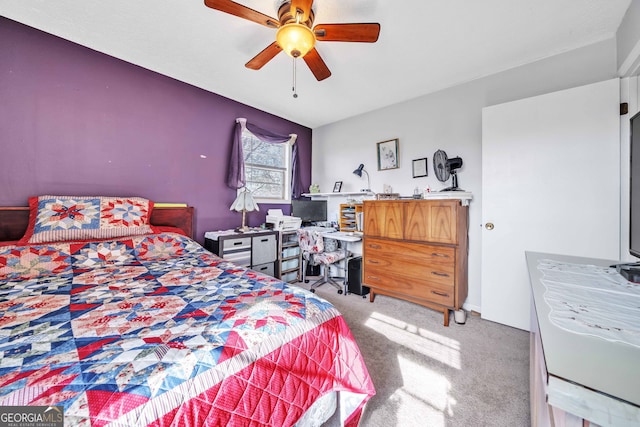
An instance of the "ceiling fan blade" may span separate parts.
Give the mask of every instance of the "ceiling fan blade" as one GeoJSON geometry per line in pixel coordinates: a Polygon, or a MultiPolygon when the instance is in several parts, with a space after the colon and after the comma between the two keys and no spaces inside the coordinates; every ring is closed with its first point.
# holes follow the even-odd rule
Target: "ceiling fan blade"
{"type": "Polygon", "coordinates": [[[306,22],[309,18],[310,13],[313,1],[314,0],[291,0],[291,14],[295,19],[297,15],[295,11],[300,11],[302,14],[300,22],[306,22]]]}
{"type": "Polygon", "coordinates": [[[331,76],[331,73],[327,66],[315,48],[312,48],[303,58],[305,62],[308,66],[318,81],[321,81],[331,76]]]}
{"type": "Polygon", "coordinates": [[[278,42],[273,42],[248,62],[245,65],[245,67],[255,70],[259,70],[268,62],[272,59],[279,53],[282,51],[281,47],[276,43],[278,42]]]}
{"type": "Polygon", "coordinates": [[[313,30],[316,36],[317,40],[324,41],[359,42],[367,42],[372,43],[378,40],[380,29],[380,24],[376,23],[356,23],[352,24],[320,24],[315,26],[313,30]]]}
{"type": "Polygon", "coordinates": [[[204,2],[207,7],[234,15],[238,17],[246,19],[271,28],[279,28],[280,24],[279,21],[264,14],[230,0],[205,0],[204,2]]]}

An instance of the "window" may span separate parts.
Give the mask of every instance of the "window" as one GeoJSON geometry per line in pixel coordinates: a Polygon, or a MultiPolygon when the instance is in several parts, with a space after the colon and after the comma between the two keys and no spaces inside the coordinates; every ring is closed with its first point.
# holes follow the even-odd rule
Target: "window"
{"type": "Polygon", "coordinates": [[[248,131],[244,129],[242,136],[246,181],[246,186],[252,193],[257,202],[268,203],[290,203],[291,151],[291,143],[282,143],[278,144],[263,142],[248,131]]]}

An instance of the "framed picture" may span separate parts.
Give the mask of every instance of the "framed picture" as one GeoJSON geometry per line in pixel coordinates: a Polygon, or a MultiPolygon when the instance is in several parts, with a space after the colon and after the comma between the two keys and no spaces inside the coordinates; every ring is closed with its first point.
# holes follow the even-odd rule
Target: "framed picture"
{"type": "Polygon", "coordinates": [[[333,190],[334,193],[337,193],[341,191],[342,183],[342,181],[339,181],[335,182],[333,190]]]}
{"type": "Polygon", "coordinates": [[[393,139],[377,143],[377,150],[378,170],[386,170],[399,168],[399,139],[393,139]]]}
{"type": "Polygon", "coordinates": [[[427,158],[419,158],[421,159],[417,159],[413,160],[412,164],[413,174],[413,178],[423,177],[428,176],[428,167],[427,158]]]}

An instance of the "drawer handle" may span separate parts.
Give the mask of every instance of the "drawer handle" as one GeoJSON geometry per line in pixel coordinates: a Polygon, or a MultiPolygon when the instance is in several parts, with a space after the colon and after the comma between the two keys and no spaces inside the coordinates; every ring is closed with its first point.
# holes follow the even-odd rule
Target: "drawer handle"
{"type": "Polygon", "coordinates": [[[432,290],[431,293],[433,293],[433,294],[445,297],[448,297],[449,296],[448,293],[432,290]]]}
{"type": "Polygon", "coordinates": [[[240,241],[238,242],[233,242],[234,247],[235,246],[241,245],[244,243],[240,241]]]}
{"type": "Polygon", "coordinates": [[[432,256],[436,257],[440,257],[449,258],[449,255],[445,254],[437,253],[432,253],[432,256]]]}
{"type": "Polygon", "coordinates": [[[378,277],[372,276],[367,276],[367,279],[372,280],[379,281],[380,279],[378,277]]]}
{"type": "Polygon", "coordinates": [[[433,275],[434,275],[442,277],[449,277],[449,274],[440,272],[434,272],[436,271],[430,273],[433,275]]]}
{"type": "Polygon", "coordinates": [[[371,248],[376,249],[380,249],[381,247],[380,245],[374,244],[369,244],[368,246],[371,248]]]}
{"type": "Polygon", "coordinates": [[[380,262],[376,260],[372,260],[370,259],[367,261],[371,264],[380,264],[380,262]]]}
{"type": "Polygon", "coordinates": [[[267,238],[263,238],[265,239],[261,239],[261,242],[266,242],[270,239],[267,238]]]}

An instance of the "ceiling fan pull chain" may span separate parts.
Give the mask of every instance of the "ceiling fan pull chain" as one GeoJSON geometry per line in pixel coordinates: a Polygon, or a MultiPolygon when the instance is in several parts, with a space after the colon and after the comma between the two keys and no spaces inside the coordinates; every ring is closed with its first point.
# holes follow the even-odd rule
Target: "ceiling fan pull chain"
{"type": "Polygon", "coordinates": [[[297,98],[298,96],[296,89],[296,65],[296,58],[292,58],[293,62],[293,84],[292,88],[293,94],[293,98],[297,98]]]}

